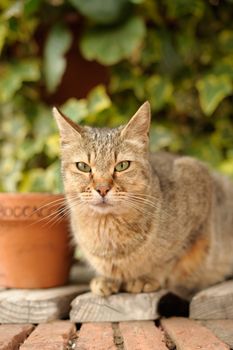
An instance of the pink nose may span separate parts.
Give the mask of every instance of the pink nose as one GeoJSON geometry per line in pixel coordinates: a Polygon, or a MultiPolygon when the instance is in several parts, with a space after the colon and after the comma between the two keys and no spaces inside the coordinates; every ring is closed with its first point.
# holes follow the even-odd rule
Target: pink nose
{"type": "Polygon", "coordinates": [[[111,189],[110,185],[97,185],[95,189],[102,197],[105,197],[110,190],[111,189]]]}

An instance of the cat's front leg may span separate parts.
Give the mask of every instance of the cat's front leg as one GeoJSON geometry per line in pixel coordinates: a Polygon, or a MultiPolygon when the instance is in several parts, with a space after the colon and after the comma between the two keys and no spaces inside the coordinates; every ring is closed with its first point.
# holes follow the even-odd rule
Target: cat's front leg
{"type": "Polygon", "coordinates": [[[125,291],[131,293],[152,292],[159,290],[161,287],[158,281],[154,280],[149,280],[145,278],[139,278],[137,279],[130,280],[128,281],[123,283],[122,288],[125,291]]]}
{"type": "Polygon", "coordinates": [[[121,282],[107,278],[105,277],[100,276],[93,278],[90,283],[90,288],[93,293],[100,296],[109,296],[109,295],[117,293],[120,289],[121,285],[121,282]]]}

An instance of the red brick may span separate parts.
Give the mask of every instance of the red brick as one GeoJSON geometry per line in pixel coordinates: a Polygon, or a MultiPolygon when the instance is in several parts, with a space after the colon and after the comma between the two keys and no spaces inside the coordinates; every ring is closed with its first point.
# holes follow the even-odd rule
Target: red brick
{"type": "Polygon", "coordinates": [[[134,321],[132,322],[121,322],[119,325],[122,337],[123,337],[125,350],[149,350],[153,349],[160,350],[167,350],[164,339],[162,331],[155,326],[154,322],[150,321],[134,321]]]}
{"type": "Polygon", "coordinates": [[[38,325],[37,327],[31,334],[20,348],[20,350],[63,350],[69,342],[69,339],[73,337],[76,331],[75,325],[68,321],[54,321],[56,322],[47,323],[38,325]]]}
{"type": "Polygon", "coordinates": [[[114,343],[114,339],[113,330],[111,323],[86,323],[82,325],[80,330],[78,334],[78,339],[76,343],[76,348],[74,349],[83,350],[112,350],[117,349],[114,343]]]}
{"type": "Polygon", "coordinates": [[[7,324],[3,325],[0,325],[0,350],[14,350],[18,349],[20,344],[24,342],[24,341],[32,331],[34,327],[33,325],[27,324],[15,325],[17,324],[7,324]]]}
{"type": "Polygon", "coordinates": [[[223,320],[207,320],[197,321],[201,324],[212,331],[217,337],[230,346],[230,348],[233,348],[233,320],[229,319],[225,319],[223,320]]]}
{"type": "Polygon", "coordinates": [[[229,350],[230,348],[216,337],[211,331],[194,321],[189,319],[181,318],[171,318],[169,319],[165,319],[161,321],[163,327],[165,331],[174,343],[179,350],[229,350]]]}

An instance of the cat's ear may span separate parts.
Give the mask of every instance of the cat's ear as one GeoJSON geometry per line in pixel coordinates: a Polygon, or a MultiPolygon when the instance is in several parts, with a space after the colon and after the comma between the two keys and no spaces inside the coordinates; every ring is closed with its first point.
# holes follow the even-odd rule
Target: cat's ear
{"type": "Polygon", "coordinates": [[[144,144],[148,142],[149,136],[149,131],[150,127],[151,117],[150,105],[148,101],[142,105],[130,120],[126,126],[123,129],[121,133],[122,137],[126,139],[134,139],[143,142],[144,144]]]}
{"type": "Polygon", "coordinates": [[[83,128],[78,125],[71,120],[67,117],[60,111],[55,107],[53,107],[53,115],[57,123],[60,133],[62,141],[63,142],[65,143],[66,141],[68,142],[73,138],[80,138],[82,134],[83,128]]]}

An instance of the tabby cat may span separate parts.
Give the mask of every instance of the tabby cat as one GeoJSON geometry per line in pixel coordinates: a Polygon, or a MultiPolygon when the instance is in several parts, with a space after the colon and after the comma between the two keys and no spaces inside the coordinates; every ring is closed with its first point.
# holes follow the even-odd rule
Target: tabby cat
{"type": "Polygon", "coordinates": [[[145,102],[127,124],[116,128],[96,128],[78,125],[54,108],[54,115],[61,134],[62,171],[67,202],[70,213],[72,231],[77,243],[81,248],[87,260],[99,274],[90,282],[91,290],[96,294],[106,296],[121,290],[133,293],[155,291],[161,288],[166,288],[185,298],[190,297],[193,293],[228,277],[233,273],[233,185],[227,178],[211,172],[206,165],[195,159],[185,156],[176,156],[166,153],[149,154],[150,104],[145,102]]]}

